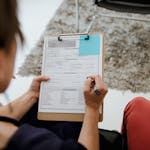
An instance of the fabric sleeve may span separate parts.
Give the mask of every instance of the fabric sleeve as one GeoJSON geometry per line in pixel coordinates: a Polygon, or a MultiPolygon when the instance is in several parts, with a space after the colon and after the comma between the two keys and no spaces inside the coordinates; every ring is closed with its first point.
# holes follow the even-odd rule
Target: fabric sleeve
{"type": "Polygon", "coordinates": [[[85,150],[85,149],[81,144],[77,143],[77,141],[71,139],[63,141],[65,140],[61,139],[52,132],[49,131],[49,130],[41,128],[37,128],[27,124],[25,124],[20,127],[19,128],[10,140],[7,146],[6,150],[14,149],[17,150],[71,150],[85,150]]]}

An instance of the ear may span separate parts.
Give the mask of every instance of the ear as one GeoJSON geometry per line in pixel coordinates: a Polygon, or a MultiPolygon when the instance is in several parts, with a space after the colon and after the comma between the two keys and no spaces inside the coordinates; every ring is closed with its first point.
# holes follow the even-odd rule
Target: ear
{"type": "Polygon", "coordinates": [[[0,92],[3,92],[5,89],[4,81],[5,79],[5,69],[6,65],[5,67],[6,60],[5,62],[6,58],[5,49],[0,48],[0,92]]]}
{"type": "Polygon", "coordinates": [[[5,50],[1,48],[0,49],[0,80],[4,78],[4,72],[6,68],[5,69],[6,65],[6,57],[5,50]]]}
{"type": "Polygon", "coordinates": [[[2,48],[0,48],[0,72],[3,67],[4,62],[5,64],[5,56],[6,58],[5,54],[5,50],[2,48]]]}

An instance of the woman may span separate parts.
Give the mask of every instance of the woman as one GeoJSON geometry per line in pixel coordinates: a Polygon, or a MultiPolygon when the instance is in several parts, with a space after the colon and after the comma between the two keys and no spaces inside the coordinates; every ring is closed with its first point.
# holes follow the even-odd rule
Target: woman
{"type": "MultiPolygon", "coordinates": [[[[31,108],[37,101],[39,97],[39,90],[41,81],[45,82],[50,79],[47,77],[41,76],[34,79],[28,91],[22,96],[16,100],[12,102],[10,107],[10,103],[6,106],[0,106],[0,149],[12,149],[19,150],[30,149],[34,150],[49,149],[75,149],[73,150],[80,149],[98,150],[99,148],[98,122],[99,114],[99,108],[107,92],[107,90],[102,81],[99,75],[95,76],[90,76],[86,79],[84,87],[84,95],[86,107],[86,110],[83,123],[80,134],[77,140],[67,139],[65,140],[50,130],[32,126],[28,124],[24,124],[19,127],[19,122],[22,118],[31,108]],[[97,95],[91,87],[91,82],[94,80],[97,89],[102,94],[97,95]]],[[[19,28],[19,23],[17,17],[17,5],[16,0],[1,0],[0,3],[0,92],[4,93],[8,86],[11,79],[13,75],[14,61],[15,61],[17,44],[16,41],[16,36],[19,36],[23,43],[23,37],[21,32],[19,28]]]]}

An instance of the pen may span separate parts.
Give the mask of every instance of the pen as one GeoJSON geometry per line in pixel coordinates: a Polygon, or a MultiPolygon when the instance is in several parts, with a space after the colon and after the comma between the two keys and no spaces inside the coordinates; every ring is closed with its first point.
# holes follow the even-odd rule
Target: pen
{"type": "Polygon", "coordinates": [[[90,78],[91,80],[91,84],[90,88],[92,88],[92,90],[95,86],[95,82],[91,77],[87,77],[87,79],[90,78]]]}
{"type": "Polygon", "coordinates": [[[91,79],[93,78],[87,77],[87,79],[90,78],[91,80],[91,84],[90,88],[94,90],[95,94],[99,96],[101,94],[100,90],[96,88],[95,84],[95,80],[91,79]]]}

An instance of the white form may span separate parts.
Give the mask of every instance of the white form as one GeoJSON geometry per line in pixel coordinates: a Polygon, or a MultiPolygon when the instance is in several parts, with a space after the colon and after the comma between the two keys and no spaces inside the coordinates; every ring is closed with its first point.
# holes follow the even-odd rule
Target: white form
{"type": "Polygon", "coordinates": [[[39,105],[39,112],[43,112],[64,113],[84,113],[85,111],[84,99],[83,94],[83,87],[87,76],[92,75],[98,74],[102,75],[102,47],[100,47],[101,52],[101,55],[96,55],[80,56],[79,53],[80,36],[62,36],[63,41],[58,41],[58,37],[45,37],[44,44],[43,58],[42,69],[42,74],[51,78],[48,82],[43,82],[41,85],[39,105]]]}

